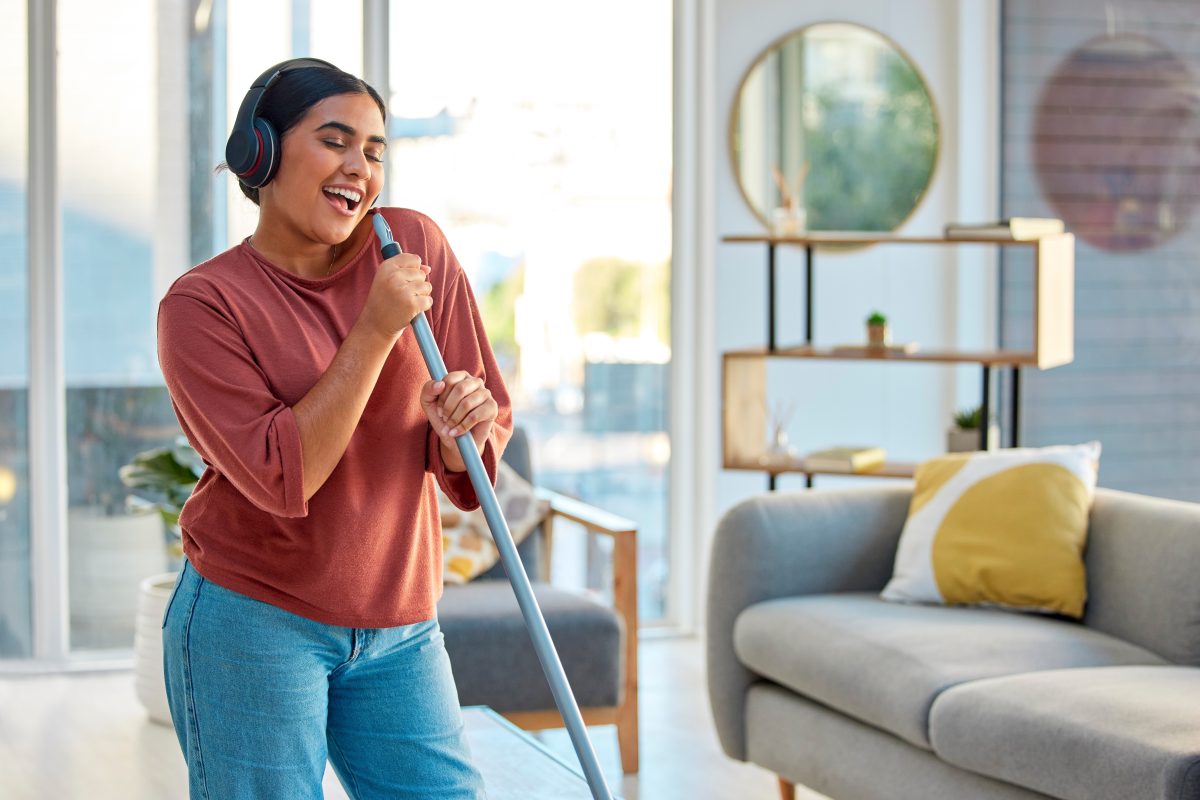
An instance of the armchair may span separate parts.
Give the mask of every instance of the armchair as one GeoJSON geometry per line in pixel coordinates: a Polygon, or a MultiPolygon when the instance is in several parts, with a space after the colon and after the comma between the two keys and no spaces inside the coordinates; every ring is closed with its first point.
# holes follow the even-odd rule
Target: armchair
{"type": "MultiPolygon", "coordinates": [[[[638,766],[636,523],[555,492],[537,488],[538,496],[550,501],[549,517],[517,547],[586,725],[616,724],[623,772],[636,773],[638,766]],[[555,519],[571,520],[592,532],[613,538],[613,604],[611,608],[590,598],[550,584],[550,558],[555,519]]],[[[501,563],[467,584],[446,586],[437,611],[462,705],[487,705],[525,730],[539,730],[563,725],[501,563]]],[[[524,430],[516,428],[502,458],[521,476],[533,483],[528,441],[524,430]]]]}

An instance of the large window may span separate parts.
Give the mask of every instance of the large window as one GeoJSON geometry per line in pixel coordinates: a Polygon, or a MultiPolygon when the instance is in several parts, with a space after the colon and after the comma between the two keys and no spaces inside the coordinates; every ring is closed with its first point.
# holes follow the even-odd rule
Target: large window
{"type": "Polygon", "coordinates": [[[32,648],[31,580],[28,445],[28,356],[29,334],[27,263],[27,76],[25,0],[0,0],[0,17],[7,21],[0,28],[0,71],[6,78],[0,82],[0,101],[12,122],[0,143],[0,343],[0,459],[0,658],[28,657],[32,648]]]}
{"type": "MultiPolygon", "coordinates": [[[[391,0],[389,203],[426,212],[444,229],[476,292],[514,403],[515,421],[529,432],[537,481],[639,522],[640,614],[648,621],[668,616],[667,488],[670,448],[666,430],[670,344],[669,336],[672,17],[670,2],[635,0],[589,5],[533,0],[438,3],[391,0]]],[[[555,575],[600,587],[601,542],[556,535],[555,575]]]]}
{"type": "MultiPolygon", "coordinates": [[[[158,368],[155,331],[157,303],[176,276],[251,234],[258,214],[227,173],[216,173],[231,120],[253,78],[273,63],[295,56],[317,56],[360,75],[364,68],[363,4],[335,0],[196,0],[192,2],[57,0],[52,37],[36,38],[40,49],[58,54],[53,88],[57,135],[38,140],[52,156],[59,180],[41,196],[56,199],[59,242],[33,242],[46,252],[61,251],[62,382],[52,353],[30,364],[30,332],[48,312],[28,306],[30,272],[26,193],[29,163],[26,87],[30,55],[25,0],[0,0],[6,23],[0,31],[1,99],[17,121],[0,148],[0,356],[0,660],[69,654],[93,664],[132,647],[139,582],[179,566],[173,538],[158,516],[130,503],[118,469],[140,450],[171,443],[180,432],[158,368]],[[28,396],[32,375],[64,399],[65,486],[45,486],[46,563],[31,559],[28,396]],[[96,35],[119,17],[125,47],[96,35]],[[53,527],[63,508],[64,541],[53,527]]],[[[662,0],[649,11],[630,3],[627,12],[643,21],[632,31],[619,27],[611,8],[584,22],[556,4],[454,4],[456,18],[438,4],[396,3],[392,8],[392,202],[420,208],[444,226],[473,282],[534,451],[540,481],[635,519],[642,525],[642,612],[652,620],[666,615],[667,557],[666,495],[669,448],[664,425],[669,357],[671,5],[662,0]],[[595,41],[605,25],[630,48],[619,61],[595,41]],[[539,35],[508,20],[533,15],[546,25],[539,35]]],[[[568,581],[599,586],[605,542],[563,536],[555,558],[568,581]]]]}

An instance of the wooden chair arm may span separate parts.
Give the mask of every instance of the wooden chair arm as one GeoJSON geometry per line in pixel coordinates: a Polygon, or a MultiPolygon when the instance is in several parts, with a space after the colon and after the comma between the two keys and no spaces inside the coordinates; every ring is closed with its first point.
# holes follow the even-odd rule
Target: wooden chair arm
{"type": "Polygon", "coordinates": [[[626,631],[625,654],[626,664],[625,691],[636,699],[637,652],[638,634],[637,523],[549,489],[535,487],[536,497],[550,501],[550,513],[546,521],[547,539],[551,539],[554,518],[559,517],[578,523],[590,531],[613,537],[613,606],[622,619],[626,631]]]}
{"type": "Polygon", "coordinates": [[[534,490],[537,498],[549,501],[551,514],[579,523],[591,531],[611,536],[615,539],[636,537],[637,524],[630,520],[603,510],[579,500],[545,488],[538,487],[534,490]]]}

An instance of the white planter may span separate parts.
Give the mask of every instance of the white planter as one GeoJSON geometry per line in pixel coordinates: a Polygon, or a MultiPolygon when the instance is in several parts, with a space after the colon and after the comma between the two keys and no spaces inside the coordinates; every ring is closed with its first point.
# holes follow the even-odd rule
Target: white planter
{"type": "Polygon", "coordinates": [[[68,511],[69,581],[71,637],[72,648],[78,650],[90,649],[127,648],[132,637],[132,624],[137,606],[137,587],[143,577],[161,572],[168,568],[163,523],[158,512],[136,514],[106,515],[100,507],[78,506],[68,511]]]}
{"type": "Polygon", "coordinates": [[[147,710],[151,720],[168,726],[172,723],[166,696],[161,629],[166,606],[176,581],[178,573],[164,573],[145,578],[140,584],[136,622],[134,650],[134,675],[136,695],[147,710]]]}
{"type": "MultiPolygon", "coordinates": [[[[963,429],[952,427],[947,430],[947,452],[953,453],[958,452],[974,452],[980,450],[980,433],[978,429],[963,429]]],[[[989,428],[988,437],[988,450],[994,450],[998,448],[999,442],[999,429],[994,425],[989,428]]]]}

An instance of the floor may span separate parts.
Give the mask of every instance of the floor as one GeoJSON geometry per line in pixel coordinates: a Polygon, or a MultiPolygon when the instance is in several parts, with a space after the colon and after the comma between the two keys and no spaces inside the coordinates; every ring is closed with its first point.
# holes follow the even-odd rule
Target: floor
{"type": "MultiPolygon", "coordinates": [[[[6,800],[83,800],[181,800],[187,797],[187,774],[173,729],[150,722],[134,694],[130,671],[71,675],[0,678],[0,796],[6,800]]],[[[776,778],[765,770],[729,759],[721,752],[712,724],[704,688],[702,643],[696,638],[650,638],[643,641],[639,653],[641,717],[641,769],[639,775],[624,777],[620,772],[615,727],[598,725],[589,732],[611,789],[627,800],[774,800],[779,797],[776,778]]],[[[543,744],[574,762],[575,755],[565,730],[537,734],[543,744]]],[[[332,771],[327,769],[324,796],[330,800],[348,800],[332,771]]],[[[799,791],[797,800],[818,800],[822,796],[799,791]]]]}

